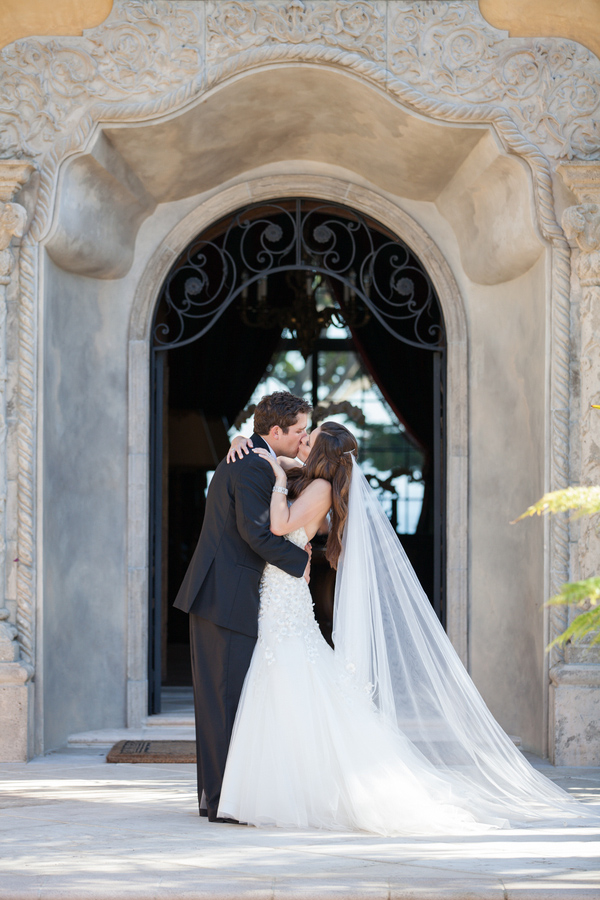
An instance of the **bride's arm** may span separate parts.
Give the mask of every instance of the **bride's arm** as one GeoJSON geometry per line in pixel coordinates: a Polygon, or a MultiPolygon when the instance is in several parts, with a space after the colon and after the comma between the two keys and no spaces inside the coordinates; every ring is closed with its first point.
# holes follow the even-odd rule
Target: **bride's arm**
{"type": "Polygon", "coordinates": [[[284,470],[284,471],[288,472],[292,469],[297,468],[301,465],[297,459],[295,459],[278,456],[278,462],[284,470]]]}
{"type": "Polygon", "coordinates": [[[331,485],[323,479],[314,479],[290,507],[287,501],[287,492],[276,488],[286,489],[287,483],[286,471],[279,465],[280,459],[275,460],[265,451],[261,449],[253,450],[269,463],[273,469],[276,479],[272,495],[270,507],[270,528],[272,533],[276,535],[284,535],[301,527],[305,527],[314,523],[321,523],[326,516],[331,504],[331,485]]]}
{"type": "Polygon", "coordinates": [[[299,528],[308,526],[322,521],[331,505],[332,492],[330,483],[322,479],[314,479],[302,492],[292,505],[288,507],[287,496],[279,492],[273,491],[270,508],[270,527],[273,534],[278,535],[284,535],[299,528]]]}
{"type": "MultiPolygon", "coordinates": [[[[230,447],[226,457],[227,463],[235,462],[237,458],[242,459],[244,454],[247,455],[253,447],[253,443],[251,439],[241,435],[237,435],[232,439],[230,447]]],[[[298,460],[285,457],[279,457],[278,461],[285,471],[298,467],[299,463],[298,460]]]]}

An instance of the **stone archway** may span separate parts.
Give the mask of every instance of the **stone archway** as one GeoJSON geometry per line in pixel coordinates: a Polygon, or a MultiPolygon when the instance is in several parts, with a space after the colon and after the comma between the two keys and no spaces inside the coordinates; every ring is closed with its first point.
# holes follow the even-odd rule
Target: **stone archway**
{"type": "Polygon", "coordinates": [[[270,200],[295,194],[352,205],[357,211],[377,219],[427,262],[428,271],[440,300],[445,320],[448,346],[447,397],[447,556],[452,562],[447,571],[447,632],[465,664],[468,659],[467,611],[468,557],[467,461],[468,453],[467,372],[468,343],[465,311],[460,291],[447,260],[425,231],[399,207],[366,188],[333,177],[305,176],[264,176],[218,192],[181,221],[164,239],[139,282],[132,311],[129,334],[129,476],[128,496],[130,535],[128,550],[130,640],[128,650],[128,672],[135,676],[128,678],[128,725],[139,725],[146,715],[147,703],[147,602],[149,577],[148,564],[148,479],[150,455],[150,350],[153,316],[163,283],[174,261],[195,236],[215,221],[239,208],[250,195],[254,201],[270,200]]]}

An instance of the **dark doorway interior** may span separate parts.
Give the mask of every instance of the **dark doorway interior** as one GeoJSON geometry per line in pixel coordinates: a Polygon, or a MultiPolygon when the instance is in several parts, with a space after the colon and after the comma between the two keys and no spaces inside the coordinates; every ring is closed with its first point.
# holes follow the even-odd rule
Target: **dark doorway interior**
{"type": "MultiPolygon", "coordinates": [[[[353,286],[367,283],[357,259],[342,278],[314,263],[323,262],[313,255],[312,266],[270,267],[262,278],[252,282],[238,241],[238,292],[199,337],[192,337],[187,321],[178,341],[154,352],[160,359],[159,391],[155,366],[153,557],[161,578],[154,578],[151,649],[153,685],[150,712],[160,711],[160,685],[178,686],[190,684],[188,617],[171,606],[199,537],[204,511],[205,495],[213,470],[228,448],[230,437],[237,432],[251,434],[253,406],[262,394],[283,388],[307,397],[315,408],[314,422],[334,417],[356,432],[361,449],[361,462],[381,500],[434,607],[443,619],[443,343],[424,344],[414,339],[414,315],[397,319],[394,333],[369,305],[374,299],[353,286]],[[299,321],[306,309],[312,310],[312,320],[299,321]]],[[[316,538],[311,586],[317,615],[324,637],[331,641],[333,578],[316,538]]],[[[418,282],[413,273],[416,268],[431,295],[431,286],[418,260],[409,255],[410,270],[393,275],[400,296],[418,282]]],[[[435,296],[428,323],[443,335],[441,313],[435,296]]],[[[211,230],[210,240],[216,244],[235,218],[211,230]]],[[[158,326],[169,319],[164,299],[157,315],[158,326]]],[[[177,265],[170,277],[171,292],[177,289],[177,265]]],[[[391,238],[383,229],[375,234],[382,245],[391,238]]],[[[178,265],[185,268],[193,254],[193,247],[178,265]]],[[[313,201],[283,201],[291,208],[301,202],[319,206],[313,201]]],[[[327,207],[327,223],[332,221],[331,207],[327,207]]]]}

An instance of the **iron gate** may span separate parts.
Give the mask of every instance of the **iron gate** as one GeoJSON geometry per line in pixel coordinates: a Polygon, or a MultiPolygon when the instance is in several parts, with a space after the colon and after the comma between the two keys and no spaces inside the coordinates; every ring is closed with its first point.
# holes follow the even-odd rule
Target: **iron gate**
{"type": "Polygon", "coordinates": [[[443,622],[445,582],[445,450],[444,419],[446,374],[446,344],[441,308],[429,275],[407,245],[381,225],[340,204],[308,199],[294,199],[252,204],[207,229],[178,257],[165,282],[155,314],[152,333],[151,395],[152,401],[151,446],[149,664],[149,712],[160,713],[162,594],[162,483],[164,379],[165,352],[192,343],[205,335],[230,305],[248,294],[249,290],[277,272],[304,272],[334,280],[346,292],[351,292],[391,335],[404,344],[430,351],[433,376],[433,485],[434,609],[443,622]]]}

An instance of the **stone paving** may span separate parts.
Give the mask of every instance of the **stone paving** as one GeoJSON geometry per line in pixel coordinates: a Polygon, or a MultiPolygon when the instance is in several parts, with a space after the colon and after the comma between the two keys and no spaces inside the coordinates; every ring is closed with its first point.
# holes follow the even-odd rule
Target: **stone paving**
{"type": "MultiPolygon", "coordinates": [[[[118,900],[148,900],[207,898],[215,900],[276,900],[293,897],[305,900],[371,898],[386,900],[581,900],[600,900],[600,827],[554,827],[521,829],[473,838],[389,839],[357,834],[253,828],[209,823],[196,815],[194,767],[187,765],[109,765],[104,762],[105,748],[69,749],[23,764],[0,765],[0,900],[118,900]]],[[[600,769],[555,769],[540,761],[534,761],[539,768],[574,794],[600,808],[600,769]]]]}

